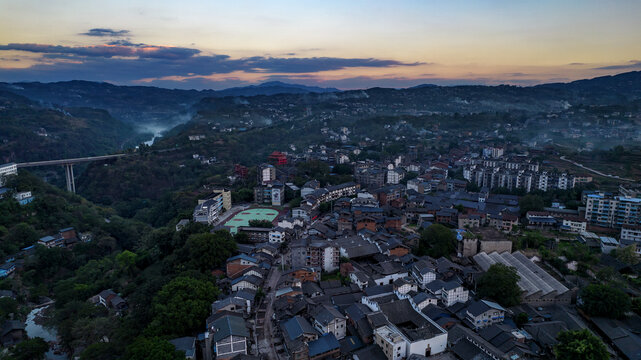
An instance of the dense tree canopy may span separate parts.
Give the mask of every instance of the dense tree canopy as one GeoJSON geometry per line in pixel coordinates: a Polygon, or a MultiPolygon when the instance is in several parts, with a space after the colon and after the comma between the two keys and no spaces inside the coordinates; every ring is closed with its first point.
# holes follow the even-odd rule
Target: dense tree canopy
{"type": "Polygon", "coordinates": [[[15,346],[11,351],[11,355],[9,359],[14,360],[37,360],[44,359],[46,353],[49,349],[49,346],[45,340],[37,336],[36,338],[25,340],[15,346]]]}
{"type": "Polygon", "coordinates": [[[190,236],[185,246],[187,250],[188,258],[188,262],[194,268],[203,271],[209,271],[224,264],[227,258],[231,256],[236,249],[236,244],[233,238],[229,232],[224,230],[219,230],[214,233],[196,234],[190,236]]]}
{"type": "Polygon", "coordinates": [[[184,353],[177,351],[171,343],[158,337],[138,337],[128,348],[125,357],[126,360],[145,360],[149,359],[160,360],[184,360],[185,358],[184,353]]]}
{"type": "Polygon", "coordinates": [[[448,228],[440,224],[431,225],[421,233],[418,250],[416,251],[418,255],[428,255],[436,258],[446,256],[448,256],[455,251],[455,243],[456,239],[451,229],[448,228]]]}
{"type": "Polygon", "coordinates": [[[211,310],[211,304],[219,294],[219,290],[209,281],[196,279],[182,276],[176,278],[167,284],[158,292],[153,301],[152,306],[153,319],[147,331],[151,334],[177,337],[190,335],[202,329],[204,322],[211,310]]]}
{"type": "Polygon", "coordinates": [[[559,342],[554,348],[554,352],[558,360],[605,360],[609,359],[609,355],[607,351],[606,347],[602,341],[588,330],[585,329],[581,330],[560,332],[557,338],[559,342]]]}
{"type": "Polygon", "coordinates": [[[619,289],[611,286],[598,284],[591,284],[584,288],[580,293],[582,303],[581,308],[590,315],[614,318],[622,318],[631,307],[631,303],[630,299],[626,293],[619,289]]]}
{"type": "Polygon", "coordinates": [[[528,194],[520,198],[519,203],[520,210],[521,214],[525,214],[529,211],[540,211],[544,209],[545,204],[543,198],[540,196],[532,194],[528,194]]]}
{"type": "Polygon", "coordinates": [[[520,278],[516,270],[503,264],[498,263],[490,266],[487,272],[480,277],[477,283],[477,292],[480,297],[493,299],[504,306],[513,306],[520,302],[521,291],[517,283],[520,278]]]}

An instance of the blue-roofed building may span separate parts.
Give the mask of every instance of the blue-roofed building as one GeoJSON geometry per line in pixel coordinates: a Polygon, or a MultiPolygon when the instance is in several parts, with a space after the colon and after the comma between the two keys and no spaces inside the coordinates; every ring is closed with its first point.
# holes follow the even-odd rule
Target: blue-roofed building
{"type": "Polygon", "coordinates": [[[0,278],[3,278],[8,276],[14,272],[15,270],[15,265],[13,262],[10,262],[0,265],[0,278]]]}
{"type": "Polygon", "coordinates": [[[228,258],[226,262],[226,272],[228,277],[233,279],[241,275],[244,270],[250,267],[259,265],[259,261],[255,258],[245,254],[241,254],[228,258]]]}
{"type": "Polygon", "coordinates": [[[465,319],[472,328],[476,329],[483,328],[498,323],[502,323],[504,320],[506,310],[500,305],[494,302],[487,300],[476,301],[472,299],[465,310],[465,319]]]}
{"type": "Polygon", "coordinates": [[[309,351],[309,356],[310,360],[321,359],[331,357],[337,358],[340,354],[340,344],[336,338],[333,333],[328,333],[323,335],[316,340],[308,343],[309,351]]]}
{"type": "Polygon", "coordinates": [[[311,341],[318,339],[318,333],[306,319],[300,316],[296,316],[280,323],[281,331],[282,329],[285,346],[293,360],[302,360],[309,359],[308,346],[307,344],[311,341]]]}
{"type": "Polygon", "coordinates": [[[65,246],[64,245],[64,240],[65,239],[60,236],[53,236],[50,235],[43,237],[38,240],[38,244],[42,245],[48,248],[59,247],[65,246]]]}
{"type": "Polygon", "coordinates": [[[247,349],[249,333],[244,320],[242,317],[231,315],[226,315],[214,321],[210,326],[209,331],[212,342],[212,347],[217,359],[230,359],[239,354],[247,354],[247,349]]]}
{"type": "Polygon", "coordinates": [[[613,250],[617,249],[619,246],[619,242],[615,239],[611,237],[604,236],[600,236],[600,242],[601,252],[604,253],[609,254],[613,250]]]}

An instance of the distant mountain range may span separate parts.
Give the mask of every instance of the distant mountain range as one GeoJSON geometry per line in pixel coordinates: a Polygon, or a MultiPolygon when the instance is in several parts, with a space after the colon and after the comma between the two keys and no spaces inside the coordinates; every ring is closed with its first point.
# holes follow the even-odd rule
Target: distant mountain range
{"type": "MultiPolygon", "coordinates": [[[[303,105],[303,110],[314,104],[321,104],[320,108],[334,107],[352,103],[363,104],[379,109],[370,114],[387,114],[437,112],[460,112],[507,111],[514,110],[530,112],[550,111],[574,104],[585,104],[606,105],[641,99],[641,72],[629,72],[621,74],[565,83],[554,83],[528,87],[506,86],[441,86],[426,84],[404,89],[375,88],[364,90],[341,91],[337,89],[316,87],[273,81],[261,84],[220,90],[181,90],[142,86],[118,86],[103,82],[73,81],[49,83],[30,82],[12,83],[0,83],[0,90],[27,98],[44,108],[62,109],[67,108],[92,108],[106,110],[111,116],[142,131],[153,129],[165,130],[190,120],[198,113],[217,114],[220,110],[233,108],[251,112],[261,105],[272,108],[293,104],[303,105]]],[[[231,120],[236,116],[228,115],[231,120]]]]}

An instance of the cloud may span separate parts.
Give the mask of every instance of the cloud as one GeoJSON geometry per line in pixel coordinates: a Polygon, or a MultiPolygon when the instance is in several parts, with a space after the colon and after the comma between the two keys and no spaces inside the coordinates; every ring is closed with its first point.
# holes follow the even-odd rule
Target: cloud
{"type": "Polygon", "coordinates": [[[57,45],[53,45],[26,43],[12,43],[5,45],[0,45],[0,50],[6,50],[21,51],[53,55],[57,54],[64,55],[74,55],[82,57],[104,57],[109,58],[117,56],[122,57],[157,58],[174,59],[187,58],[200,53],[200,50],[180,47],[152,46],[142,44],[120,45],[98,45],[73,47],[57,45]]]}
{"type": "Polygon", "coordinates": [[[89,32],[81,33],[81,35],[83,35],[97,37],[120,37],[129,35],[130,31],[128,30],[115,30],[107,28],[94,28],[87,31],[89,32]]]}
{"type": "MultiPolygon", "coordinates": [[[[78,79],[96,81],[106,81],[129,84],[144,80],[151,81],[155,79],[168,83],[167,78],[174,77],[204,77],[216,74],[227,74],[235,72],[269,76],[276,73],[301,75],[352,68],[384,68],[421,65],[425,63],[413,62],[408,63],[395,60],[370,58],[306,57],[283,57],[259,56],[240,58],[232,58],[228,55],[220,54],[204,55],[200,50],[193,48],[162,46],[134,43],[124,39],[117,39],[102,45],[73,46],[24,43],[12,43],[0,46],[0,51],[19,51],[40,54],[40,58],[31,66],[19,68],[0,68],[0,81],[60,81],[78,79]]],[[[202,87],[206,80],[190,81],[190,83],[202,87]]]]}
{"type": "Polygon", "coordinates": [[[606,66],[593,68],[593,70],[632,70],[641,69],[641,61],[637,60],[632,60],[624,64],[606,66]]]}

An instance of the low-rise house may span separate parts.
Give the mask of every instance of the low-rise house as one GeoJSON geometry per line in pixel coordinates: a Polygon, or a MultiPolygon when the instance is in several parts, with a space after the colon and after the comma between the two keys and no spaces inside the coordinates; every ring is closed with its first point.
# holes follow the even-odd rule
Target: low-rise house
{"type": "Polygon", "coordinates": [[[305,318],[297,315],[285,321],[280,323],[285,345],[292,359],[297,360],[305,360],[309,358],[308,342],[318,339],[318,333],[305,318]]]}
{"type": "Polygon", "coordinates": [[[208,324],[208,337],[214,350],[217,359],[230,359],[239,354],[247,354],[248,350],[249,334],[245,322],[241,317],[230,315],[225,315],[208,324]]]}
{"type": "Polygon", "coordinates": [[[3,278],[8,276],[15,272],[16,266],[15,268],[15,263],[11,262],[10,262],[0,265],[0,278],[3,278]]]}
{"type": "Polygon", "coordinates": [[[619,242],[615,239],[611,237],[603,236],[600,237],[600,242],[601,252],[604,253],[608,254],[615,250],[619,247],[619,242]]]}
{"type": "Polygon", "coordinates": [[[14,194],[14,198],[19,204],[23,206],[28,204],[32,202],[35,198],[32,194],[32,192],[30,191],[27,191],[23,192],[18,192],[14,194]]]}
{"type": "Polygon", "coordinates": [[[38,240],[38,244],[42,245],[48,248],[59,247],[63,247],[64,245],[64,239],[61,238],[63,237],[55,237],[50,235],[46,235],[48,236],[43,237],[38,240]]]}
{"type": "Polygon", "coordinates": [[[505,213],[507,214],[493,215],[490,216],[490,225],[498,230],[507,232],[511,232],[514,226],[518,226],[518,216],[505,213]]]}
{"type": "Polygon", "coordinates": [[[108,289],[100,292],[97,296],[98,303],[103,306],[107,308],[116,309],[114,310],[120,311],[124,310],[128,307],[126,301],[112,290],[108,289]]]}
{"type": "Polygon", "coordinates": [[[447,332],[432,320],[423,314],[416,311],[408,300],[400,300],[380,305],[380,310],[385,316],[387,324],[375,328],[375,342],[385,351],[385,347],[389,350],[386,354],[388,360],[397,360],[408,357],[413,354],[425,356],[435,355],[444,352],[447,346],[447,332]]]}
{"type": "Polygon", "coordinates": [[[340,358],[340,344],[337,339],[333,333],[328,333],[323,335],[316,340],[309,342],[308,346],[309,348],[309,360],[315,360],[331,358],[340,358]]]}
{"type": "Polygon", "coordinates": [[[502,323],[504,320],[506,310],[498,304],[487,300],[476,301],[472,300],[465,310],[465,318],[474,329],[483,328],[498,323],[502,323]]]}
{"type": "Polygon", "coordinates": [[[249,242],[254,243],[261,243],[270,241],[270,232],[273,230],[270,228],[254,227],[246,226],[242,226],[238,228],[238,232],[246,234],[248,237],[249,242]]]}
{"type": "Polygon", "coordinates": [[[245,275],[247,276],[242,276],[231,281],[231,287],[232,291],[237,291],[245,289],[258,290],[262,283],[263,282],[261,278],[254,275],[245,275]]]}
{"type": "Polygon", "coordinates": [[[313,320],[313,325],[321,334],[332,333],[336,336],[337,339],[343,339],[346,335],[346,318],[337,309],[332,306],[322,304],[318,306],[311,311],[311,316],[313,320]]]}
{"type": "Polygon", "coordinates": [[[241,254],[236,256],[230,257],[226,262],[226,270],[227,276],[233,279],[239,275],[242,271],[250,267],[260,265],[257,259],[253,257],[249,256],[245,254],[241,254]]]}
{"type": "Polygon", "coordinates": [[[427,285],[427,289],[433,294],[439,297],[444,305],[447,307],[451,306],[456,303],[460,302],[464,303],[468,301],[469,297],[469,291],[464,289],[462,285],[455,281],[442,282],[442,280],[435,280],[427,285]]]}
{"type": "Polygon", "coordinates": [[[393,284],[393,288],[395,292],[397,292],[401,294],[406,294],[412,291],[416,292],[418,289],[417,284],[407,277],[403,278],[401,278],[394,280],[393,284]]]}

